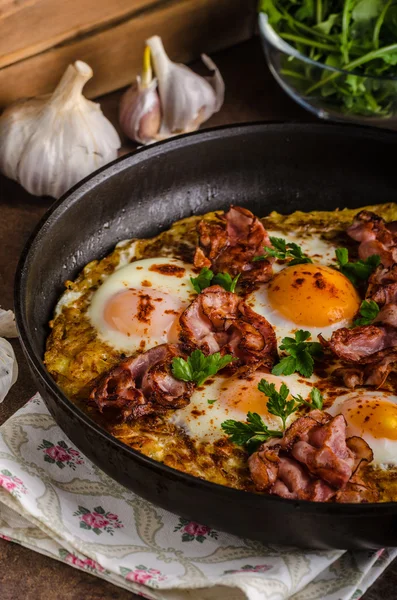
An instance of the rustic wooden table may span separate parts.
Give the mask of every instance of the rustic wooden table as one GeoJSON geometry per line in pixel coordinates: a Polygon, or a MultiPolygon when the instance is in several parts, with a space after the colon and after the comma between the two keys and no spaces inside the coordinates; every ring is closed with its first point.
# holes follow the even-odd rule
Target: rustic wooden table
{"type": "MultiPolygon", "coordinates": [[[[286,96],[273,79],[267,68],[258,38],[216,54],[215,60],[224,76],[226,85],[226,97],[224,107],[205,125],[212,126],[231,123],[255,121],[313,121],[312,117],[286,96]]],[[[0,540],[0,596],[2,600],[14,600],[22,597],[26,600],[54,599],[59,600],[97,600],[102,599],[125,600],[139,597],[88,574],[14,544],[0,540]]],[[[50,205],[50,200],[30,196],[18,185],[0,175],[0,300],[3,308],[13,308],[13,280],[20,253],[31,231],[50,205]]],[[[0,406],[0,424],[20,407],[36,392],[35,386],[22,355],[19,344],[16,339],[13,343],[20,369],[19,378],[6,399],[0,406]]],[[[395,562],[365,595],[362,600],[396,600],[397,566],[395,562]]],[[[100,99],[102,109],[113,123],[117,123],[117,107],[121,92],[117,92],[100,99]]],[[[124,139],[123,152],[129,152],[135,147],[124,139]]]]}

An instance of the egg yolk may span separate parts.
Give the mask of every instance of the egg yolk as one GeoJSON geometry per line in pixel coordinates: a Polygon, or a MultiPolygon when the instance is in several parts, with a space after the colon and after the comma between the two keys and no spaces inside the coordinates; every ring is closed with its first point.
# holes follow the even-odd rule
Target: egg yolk
{"type": "Polygon", "coordinates": [[[248,377],[244,379],[233,378],[226,381],[220,392],[219,401],[226,408],[230,409],[235,413],[240,411],[242,420],[246,420],[246,416],[249,411],[257,413],[269,420],[279,423],[279,419],[268,412],[267,405],[269,398],[262,392],[258,390],[258,383],[263,378],[270,383],[274,383],[277,391],[280,389],[282,382],[278,378],[268,374],[263,374],[259,376],[248,377]]]}
{"type": "Polygon", "coordinates": [[[363,395],[362,399],[356,399],[345,402],[342,408],[342,412],[348,425],[355,434],[362,436],[369,434],[375,438],[384,438],[392,440],[397,440],[397,405],[393,403],[380,399],[375,398],[367,399],[363,395]]]}
{"type": "Polygon", "coordinates": [[[331,268],[312,264],[301,264],[286,267],[273,278],[268,287],[268,295],[271,306],[288,319],[299,325],[322,327],[330,325],[346,319],[351,320],[358,311],[360,299],[352,283],[341,273],[331,268]]]}
{"type": "Polygon", "coordinates": [[[127,336],[137,336],[141,338],[155,338],[164,341],[174,342],[177,338],[179,317],[185,305],[177,298],[165,293],[150,289],[144,290],[128,289],[120,292],[111,297],[105,305],[103,317],[109,328],[118,331],[127,336]]]}

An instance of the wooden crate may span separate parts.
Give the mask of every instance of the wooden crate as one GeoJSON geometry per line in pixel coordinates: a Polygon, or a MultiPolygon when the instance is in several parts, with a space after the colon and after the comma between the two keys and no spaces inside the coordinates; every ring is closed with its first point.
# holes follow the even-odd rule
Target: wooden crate
{"type": "Polygon", "coordinates": [[[114,90],[129,84],[140,71],[145,39],[157,33],[162,37],[166,49],[172,59],[184,62],[197,58],[201,52],[210,53],[252,37],[256,19],[256,1],[242,0],[0,0],[0,106],[4,106],[19,98],[32,96],[52,91],[68,64],[78,59],[86,61],[93,68],[94,76],[84,89],[87,97],[94,97],[114,90]]]}

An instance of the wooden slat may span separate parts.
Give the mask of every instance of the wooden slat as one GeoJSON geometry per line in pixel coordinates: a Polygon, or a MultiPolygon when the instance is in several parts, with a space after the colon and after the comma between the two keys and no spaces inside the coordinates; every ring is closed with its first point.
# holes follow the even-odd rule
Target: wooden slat
{"type": "Polygon", "coordinates": [[[9,0],[0,0],[0,68],[32,56],[79,35],[85,34],[110,23],[114,23],[127,16],[133,17],[137,12],[159,3],[158,0],[24,0],[18,10],[18,4],[9,2],[9,0]],[[5,16],[1,15],[2,2],[5,8],[5,16]],[[16,11],[12,14],[12,7],[16,11]]]}
{"type": "Polygon", "coordinates": [[[25,8],[36,2],[36,0],[0,0],[0,19],[20,11],[20,10],[25,8]]]}
{"type": "Polygon", "coordinates": [[[93,68],[94,77],[87,85],[84,91],[85,95],[92,98],[127,85],[133,80],[140,71],[142,55],[145,40],[152,35],[157,34],[161,35],[168,53],[173,60],[186,62],[199,56],[201,52],[212,52],[250,38],[252,34],[256,15],[256,3],[248,0],[176,0],[171,2],[162,2],[160,6],[146,11],[115,26],[64,44],[4,68],[0,70],[0,106],[4,106],[19,98],[51,92],[55,87],[67,65],[78,59],[86,61],[93,68]]]}

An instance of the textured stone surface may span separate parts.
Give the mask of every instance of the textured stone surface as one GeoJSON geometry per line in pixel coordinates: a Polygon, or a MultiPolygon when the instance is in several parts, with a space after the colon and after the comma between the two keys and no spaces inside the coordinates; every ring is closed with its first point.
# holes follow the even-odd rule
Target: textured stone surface
{"type": "MultiPolygon", "coordinates": [[[[288,98],[276,84],[266,66],[259,43],[256,39],[217,54],[215,59],[223,74],[226,84],[226,96],[224,108],[206,124],[212,126],[239,122],[262,121],[311,121],[312,117],[288,98]]],[[[91,575],[16,545],[0,540],[0,600],[14,600],[19,597],[28,600],[54,599],[59,600],[125,600],[139,597],[91,575]]],[[[20,253],[30,233],[51,203],[49,199],[36,198],[29,195],[17,184],[0,176],[0,296],[2,308],[13,308],[13,280],[20,253]]],[[[18,340],[13,342],[20,368],[19,379],[4,402],[0,406],[0,424],[35,394],[35,386],[22,355],[18,340]]],[[[395,562],[367,593],[362,600],[396,600],[397,567],[395,562]]],[[[100,100],[105,113],[116,125],[118,102],[121,94],[117,92],[100,100]]],[[[123,152],[128,152],[135,147],[124,139],[123,152]]]]}

